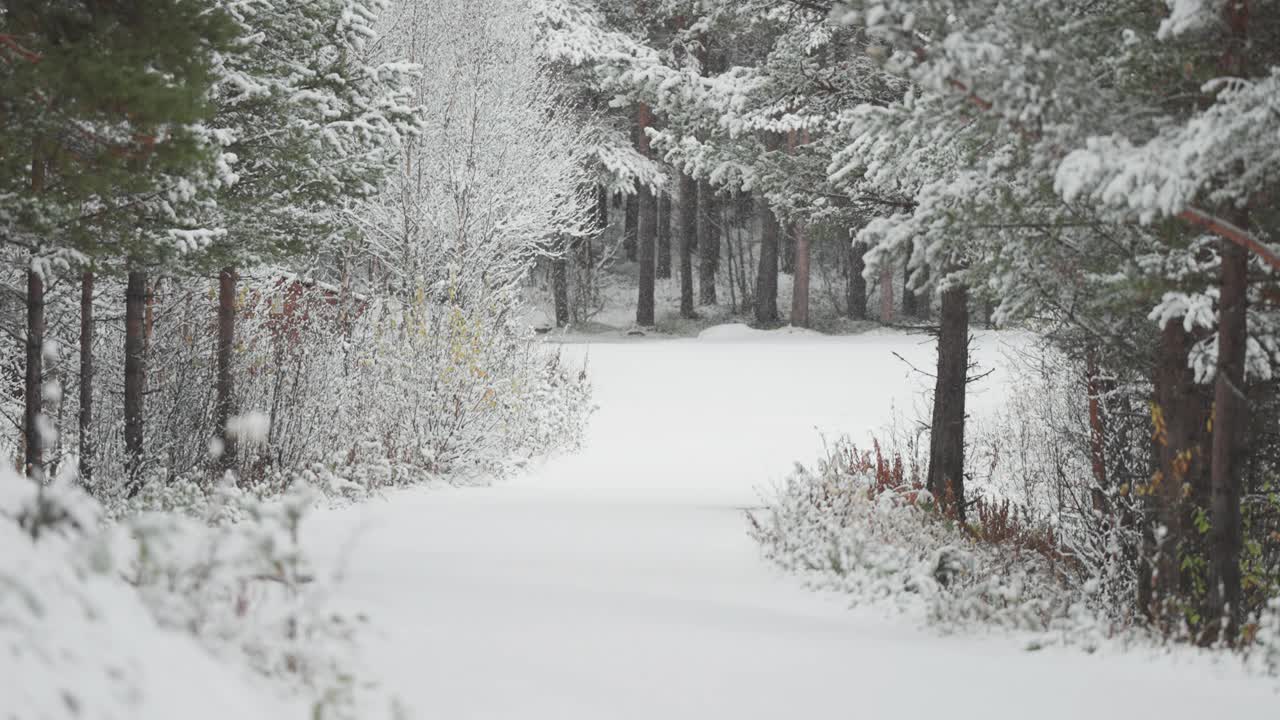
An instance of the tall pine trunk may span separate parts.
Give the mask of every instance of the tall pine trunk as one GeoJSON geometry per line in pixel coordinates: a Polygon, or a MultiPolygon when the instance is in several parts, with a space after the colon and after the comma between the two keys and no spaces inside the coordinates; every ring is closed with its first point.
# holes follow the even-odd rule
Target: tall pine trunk
{"type": "Polygon", "coordinates": [[[680,313],[682,318],[691,319],[695,317],[694,288],[692,254],[696,239],[698,213],[697,182],[688,174],[681,174],[680,181],[678,244],[680,271],[680,313]]]}
{"type": "Polygon", "coordinates": [[[865,269],[864,255],[866,251],[866,245],[852,241],[848,246],[846,289],[846,303],[848,317],[855,320],[865,320],[867,316],[867,284],[863,274],[865,269]]]}
{"type": "Polygon", "coordinates": [[[44,279],[38,270],[32,268],[27,271],[27,308],[24,398],[24,437],[25,453],[24,464],[27,475],[39,483],[44,481],[44,451],[45,439],[41,430],[43,403],[43,360],[45,325],[44,279]]]}
{"type": "MultiPolygon", "coordinates": [[[[655,257],[658,213],[658,200],[649,186],[642,186],[640,190],[637,212],[638,217],[636,241],[639,266],[639,282],[637,312],[637,326],[648,327],[655,325],[655,257]]],[[[645,131],[652,123],[652,114],[648,105],[641,103],[637,106],[636,119],[636,146],[639,153],[647,158],[650,153],[649,140],[645,131]]]]}
{"type": "Polygon", "coordinates": [[[81,317],[79,345],[79,398],[78,429],[79,474],[82,483],[87,485],[92,482],[95,449],[93,443],[93,409],[94,365],[93,346],[95,334],[93,298],[94,294],[95,276],[93,271],[87,270],[82,273],[81,300],[81,317]]]}
{"type": "Polygon", "coordinates": [[[1197,554],[1198,537],[1192,528],[1192,512],[1194,507],[1204,507],[1208,499],[1209,397],[1204,388],[1197,385],[1188,361],[1189,353],[1196,340],[1179,321],[1169,323],[1162,329],[1153,372],[1152,435],[1152,470],[1150,483],[1140,490],[1145,518],[1143,563],[1140,569],[1139,604],[1141,610],[1166,632],[1180,628],[1183,621],[1183,607],[1194,583],[1183,571],[1183,559],[1197,554]]]}
{"type": "MultiPolygon", "coordinates": [[[[1234,645],[1243,617],[1240,557],[1243,546],[1241,508],[1241,475],[1249,408],[1245,394],[1247,341],[1248,252],[1241,246],[1224,238],[1220,242],[1221,255],[1217,371],[1215,377],[1212,451],[1207,617],[1209,631],[1202,640],[1210,642],[1222,639],[1234,645]]],[[[1229,34],[1221,62],[1224,74],[1239,77],[1249,76],[1253,63],[1249,51],[1250,3],[1243,0],[1222,4],[1223,20],[1229,34]]],[[[1233,210],[1230,219],[1237,227],[1248,228],[1250,217],[1246,208],[1233,210]]]]}
{"type": "Polygon", "coordinates": [[[699,257],[699,302],[703,305],[715,305],[717,301],[716,276],[719,261],[720,241],[714,220],[718,206],[711,184],[705,179],[697,182],[696,234],[699,257]]]}
{"type": "Polygon", "coordinates": [[[779,247],[779,234],[780,230],[778,220],[763,198],[757,198],[759,202],[759,214],[761,225],[761,238],[755,297],[755,320],[762,325],[776,322],[779,318],[777,303],[779,247]]]}
{"type": "Polygon", "coordinates": [[[963,520],[965,515],[964,460],[965,412],[968,359],[969,314],[967,286],[956,284],[942,292],[936,380],[933,402],[927,487],[937,500],[940,507],[963,520]]]}
{"type": "Polygon", "coordinates": [[[1244,440],[1248,416],[1248,405],[1245,393],[1245,367],[1247,335],[1248,250],[1224,238],[1221,242],[1221,255],[1217,370],[1214,390],[1210,517],[1208,590],[1209,630],[1205,638],[1206,643],[1217,640],[1220,619],[1225,640],[1234,644],[1243,616],[1240,559],[1243,544],[1241,509],[1241,471],[1244,459],[1244,440]]]}
{"type": "Polygon", "coordinates": [[[224,267],[219,273],[217,359],[215,429],[222,443],[222,452],[218,459],[218,467],[225,472],[235,467],[237,452],[236,436],[228,430],[228,424],[235,413],[232,367],[235,334],[237,279],[236,270],[232,267],[224,267]]]}
{"type": "Polygon", "coordinates": [[[638,228],[637,236],[639,264],[639,291],[636,320],[637,326],[648,327],[655,325],[655,236],[656,202],[653,194],[647,186],[641,190],[639,197],[638,228]]]}
{"type": "Polygon", "coordinates": [[[672,229],[671,216],[673,203],[670,194],[663,192],[658,203],[657,248],[656,275],[660,278],[669,279],[672,275],[672,229]]]}
{"type": "Polygon", "coordinates": [[[880,319],[883,324],[890,324],[894,322],[895,314],[894,270],[891,264],[886,263],[881,270],[880,281],[880,319]]]}
{"type": "Polygon", "coordinates": [[[626,260],[630,262],[637,260],[637,237],[639,213],[639,194],[626,195],[624,202],[624,224],[623,247],[626,260]]]}
{"type": "Polygon", "coordinates": [[[127,279],[125,324],[126,328],[124,368],[125,376],[124,411],[125,419],[125,436],[127,471],[129,475],[131,497],[139,491],[141,479],[140,474],[144,451],[145,357],[145,312],[147,289],[147,279],[145,271],[130,269],[127,279]]]}
{"type": "Polygon", "coordinates": [[[790,321],[791,326],[806,328],[810,326],[810,284],[811,276],[810,239],[804,221],[797,221],[793,227],[794,243],[794,273],[793,292],[790,321]]]}
{"type": "MultiPolygon", "coordinates": [[[[801,248],[801,243],[807,243],[807,239],[804,235],[805,230],[802,221],[793,219],[786,224],[782,241],[781,256],[782,272],[796,276],[793,286],[792,311],[792,325],[806,327],[808,323],[807,315],[809,278],[807,265],[803,268],[804,278],[799,277],[802,270],[801,262],[808,263],[808,257],[801,259],[801,253],[808,254],[808,247],[801,248]],[[804,302],[805,307],[803,323],[796,323],[795,314],[798,297],[795,290],[802,282],[805,295],[804,302]]],[[[786,137],[786,153],[793,156],[799,146],[808,142],[809,138],[808,131],[799,132],[795,130],[789,130],[786,137]]]]}
{"type": "Polygon", "coordinates": [[[568,289],[568,249],[564,249],[552,259],[552,284],[554,304],[555,322],[557,328],[563,328],[568,326],[570,321],[569,294],[568,289]]]}

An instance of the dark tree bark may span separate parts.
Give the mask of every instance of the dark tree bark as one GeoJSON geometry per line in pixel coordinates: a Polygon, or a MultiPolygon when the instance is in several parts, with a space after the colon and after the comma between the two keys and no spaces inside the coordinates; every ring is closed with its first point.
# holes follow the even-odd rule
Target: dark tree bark
{"type": "Polygon", "coordinates": [[[126,292],[126,329],[124,365],[125,379],[124,411],[125,417],[125,439],[128,471],[130,475],[130,496],[135,495],[140,488],[138,475],[143,459],[144,441],[145,363],[145,310],[147,291],[147,280],[145,271],[129,270],[126,292]]]}
{"type": "Polygon", "coordinates": [[[627,261],[635,261],[637,257],[637,237],[639,213],[639,194],[626,195],[624,210],[624,225],[623,248],[627,261]]]}
{"type": "Polygon", "coordinates": [[[93,298],[95,282],[94,272],[86,270],[82,273],[79,363],[80,376],[78,425],[79,431],[79,473],[81,482],[87,485],[92,482],[93,474],[94,451],[92,426],[93,420],[93,410],[94,364],[93,347],[95,332],[93,298]]]}
{"type": "Polygon", "coordinates": [[[639,261],[639,292],[636,323],[642,327],[650,327],[655,325],[655,238],[656,200],[648,187],[642,189],[639,198],[639,224],[637,237],[639,261]]]}
{"type": "Polygon", "coordinates": [[[680,269],[680,313],[682,318],[691,319],[695,317],[694,288],[692,254],[696,239],[698,214],[697,183],[692,177],[686,174],[681,174],[680,179],[678,246],[680,269]]]}
{"type": "Polygon", "coordinates": [[[846,288],[846,297],[848,317],[855,320],[865,320],[867,316],[867,284],[863,274],[865,268],[864,255],[866,251],[865,245],[858,243],[849,243],[848,248],[848,272],[846,288]]]}
{"type": "Polygon", "coordinates": [[[658,278],[669,279],[672,275],[672,229],[671,216],[673,203],[670,194],[663,193],[658,203],[657,248],[656,274],[658,278]]]}
{"type": "Polygon", "coordinates": [[[1153,372],[1153,397],[1152,470],[1150,483],[1139,491],[1144,501],[1145,528],[1143,566],[1140,570],[1139,597],[1140,607],[1149,619],[1168,631],[1182,624],[1181,606],[1190,589],[1190,578],[1183,573],[1182,558],[1198,544],[1192,525],[1192,509],[1206,505],[1208,499],[1209,397],[1205,389],[1197,385],[1188,362],[1189,351],[1197,340],[1183,329],[1181,322],[1172,322],[1162,329],[1153,372]],[[1156,526],[1163,528],[1164,536],[1158,539],[1151,531],[1156,526]]]}
{"type": "MultiPolygon", "coordinates": [[[[1208,582],[1209,624],[1205,642],[1217,641],[1220,623],[1226,641],[1234,644],[1243,618],[1240,560],[1243,543],[1241,509],[1241,469],[1245,454],[1244,441],[1249,412],[1245,389],[1245,363],[1247,335],[1248,250],[1224,238],[1220,243],[1222,261],[1219,305],[1218,360],[1214,392],[1208,582]]],[[[1234,219],[1240,227],[1247,227],[1247,217],[1234,219]]]]}
{"type": "Polygon", "coordinates": [[[568,257],[563,253],[552,259],[552,280],[556,328],[568,327],[570,319],[568,284],[568,257]]]}
{"type": "Polygon", "coordinates": [[[610,197],[608,188],[602,185],[597,188],[597,227],[602,232],[607,229],[610,223],[610,197]]]}
{"type": "Polygon", "coordinates": [[[811,325],[809,315],[811,270],[810,263],[810,239],[804,222],[798,222],[793,225],[794,271],[793,294],[790,320],[791,326],[807,328],[811,325]]]}
{"type": "MultiPolygon", "coordinates": [[[[1203,639],[1207,643],[1222,639],[1231,644],[1236,642],[1243,616],[1240,558],[1243,547],[1241,508],[1241,476],[1249,411],[1245,388],[1245,363],[1247,351],[1248,251],[1241,246],[1223,238],[1220,242],[1221,255],[1217,370],[1215,379],[1214,398],[1207,611],[1208,631],[1203,639]]],[[[1251,73],[1254,55],[1249,54],[1250,2],[1239,1],[1223,4],[1223,19],[1229,34],[1221,64],[1227,75],[1243,77],[1251,73]]],[[[1248,228],[1250,218],[1247,208],[1233,211],[1229,221],[1241,228],[1248,228]]]]}
{"type": "Polygon", "coordinates": [[[965,515],[964,458],[965,411],[968,359],[969,327],[968,292],[965,286],[957,284],[942,292],[942,309],[939,330],[937,372],[933,404],[927,486],[943,510],[954,514],[963,521],[965,515]]]}
{"type": "MultiPolygon", "coordinates": [[[[658,212],[658,201],[650,187],[641,187],[637,208],[638,220],[636,240],[639,265],[639,283],[637,313],[637,326],[650,327],[655,324],[655,258],[658,212]]],[[[649,139],[645,131],[652,123],[652,114],[648,105],[641,103],[637,106],[636,121],[636,146],[640,154],[647,157],[650,153],[649,139]]]]}
{"type": "Polygon", "coordinates": [[[880,281],[880,318],[882,323],[889,324],[894,323],[895,313],[894,274],[892,265],[885,264],[881,270],[880,281]]]}
{"type": "Polygon", "coordinates": [[[232,374],[232,364],[235,334],[236,312],[237,273],[233,267],[225,267],[219,273],[217,362],[215,426],[223,445],[222,452],[217,461],[218,467],[224,471],[234,469],[238,449],[235,435],[228,431],[228,423],[236,411],[234,404],[234,382],[232,374]]]}
{"type": "Polygon", "coordinates": [[[699,255],[699,302],[703,305],[713,305],[717,304],[716,275],[719,263],[720,241],[718,231],[714,221],[718,207],[712,187],[707,180],[700,180],[697,184],[696,236],[699,255]]]}
{"type": "Polygon", "coordinates": [[[41,430],[43,403],[43,360],[45,325],[45,304],[43,276],[36,270],[30,268],[27,272],[27,310],[24,397],[24,436],[25,454],[24,463],[26,474],[37,482],[44,482],[44,453],[45,439],[41,430]]]}
{"type": "Polygon", "coordinates": [[[779,231],[779,224],[773,212],[761,197],[759,205],[759,213],[762,229],[755,298],[755,317],[758,324],[765,324],[777,322],[779,318],[777,306],[779,231]]]}

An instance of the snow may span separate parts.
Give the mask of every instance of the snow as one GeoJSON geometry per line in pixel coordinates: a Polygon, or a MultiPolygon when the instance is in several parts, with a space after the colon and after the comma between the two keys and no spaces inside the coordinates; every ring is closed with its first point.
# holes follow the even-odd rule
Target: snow
{"type": "MultiPolygon", "coordinates": [[[[32,482],[0,467],[0,611],[0,718],[31,720],[71,718],[162,720],[185,718],[191,720],[253,720],[301,716],[305,708],[270,690],[262,679],[214,654],[191,634],[162,626],[125,577],[127,559],[116,557],[105,535],[63,537],[59,530],[46,528],[38,543],[13,521],[19,510],[28,506],[35,493],[32,482]]],[[[61,480],[44,490],[46,500],[53,500],[81,528],[96,528],[98,509],[95,503],[61,480]]]]}
{"type": "Polygon", "coordinates": [[[791,337],[801,336],[815,338],[823,335],[813,330],[788,326],[770,330],[756,329],[740,323],[734,323],[710,327],[699,333],[698,339],[704,341],[759,341],[768,338],[791,337]]]}
{"type": "MultiPolygon", "coordinates": [[[[342,578],[340,602],[369,613],[373,630],[362,651],[369,670],[415,717],[556,719],[873,718],[979,717],[989,718],[1202,717],[1273,718],[1280,704],[1273,681],[1253,679],[1201,657],[1107,654],[1055,648],[1029,654],[1010,636],[941,636],[871,610],[849,610],[838,597],[813,593],[765,563],[745,530],[743,508],[758,504],[759,491],[784,476],[795,461],[816,458],[825,432],[863,433],[883,426],[894,407],[913,417],[925,379],[892,354],[928,370],[933,348],[923,337],[883,331],[852,337],[750,332],[730,326],[698,339],[566,344],[565,354],[588,362],[599,407],[581,453],[551,460],[512,482],[488,488],[408,491],[318,517],[307,540],[342,578]]],[[[987,367],[1000,363],[1002,343],[1025,343],[1020,335],[980,333],[975,354],[987,367]]],[[[973,414],[989,412],[1007,391],[998,371],[971,398],[973,414]]]]}

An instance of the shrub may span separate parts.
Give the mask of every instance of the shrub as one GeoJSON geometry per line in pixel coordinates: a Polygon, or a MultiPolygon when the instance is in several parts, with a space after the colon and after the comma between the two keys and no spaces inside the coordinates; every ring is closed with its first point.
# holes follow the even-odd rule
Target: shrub
{"type": "MultiPolygon", "coordinates": [[[[0,535],[7,550],[0,557],[0,666],[22,698],[14,705],[33,718],[135,717],[152,687],[138,669],[174,657],[170,631],[197,643],[229,666],[232,679],[246,666],[287,686],[311,705],[314,717],[354,717],[357,691],[351,660],[355,630],[361,619],[334,612],[327,602],[328,584],[311,567],[299,544],[299,526],[316,499],[315,491],[301,489],[268,503],[227,487],[214,494],[192,492],[179,496],[201,498],[203,517],[174,512],[148,512],[103,526],[101,507],[66,479],[44,488],[0,470],[0,535]]],[[[179,653],[188,662],[209,662],[205,653],[193,645],[179,653]]]]}
{"type": "MultiPolygon", "coordinates": [[[[413,303],[362,297],[341,299],[334,289],[267,272],[259,278],[245,277],[232,362],[240,441],[231,465],[243,485],[261,497],[279,494],[300,482],[333,495],[357,496],[379,488],[431,481],[475,482],[505,475],[519,460],[577,445],[590,409],[590,387],[582,371],[568,366],[520,320],[514,292],[488,290],[471,297],[419,295],[413,303]]],[[[96,477],[89,489],[119,516],[129,508],[191,507],[197,499],[174,494],[211,493],[224,470],[216,451],[214,312],[212,295],[167,284],[157,293],[149,351],[149,392],[145,463],[136,484],[149,499],[129,501],[125,478],[120,396],[99,386],[94,432],[96,477]]],[[[114,338],[99,354],[99,375],[114,374],[122,360],[114,338]]],[[[74,437],[74,422],[64,426],[74,437]]]]}
{"type": "Polygon", "coordinates": [[[753,533],[768,558],[787,569],[802,572],[811,584],[844,592],[860,603],[886,603],[917,613],[946,629],[979,622],[1019,630],[1050,631],[1065,622],[1094,624],[1090,595],[1096,587],[1084,573],[1084,568],[1056,540],[1052,532],[1030,522],[1025,512],[1006,502],[977,501],[973,524],[963,525],[954,516],[941,513],[920,480],[919,464],[893,452],[886,458],[877,442],[872,451],[861,451],[846,439],[835,445],[815,471],[800,467],[786,482],[764,512],[752,516],[753,533]]]}

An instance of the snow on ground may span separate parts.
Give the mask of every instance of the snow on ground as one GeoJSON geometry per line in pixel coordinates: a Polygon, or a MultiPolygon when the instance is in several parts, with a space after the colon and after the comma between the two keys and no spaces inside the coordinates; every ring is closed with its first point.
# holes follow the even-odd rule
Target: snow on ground
{"type": "MultiPolygon", "coordinates": [[[[940,636],[911,625],[908,619],[848,609],[839,598],[810,592],[764,563],[746,533],[742,508],[758,504],[759,490],[784,476],[795,460],[812,461],[822,449],[819,431],[863,433],[883,426],[892,406],[913,418],[924,379],[891,353],[928,370],[933,350],[924,338],[885,331],[840,338],[725,328],[703,339],[569,344],[564,352],[588,362],[599,406],[582,452],[553,460],[510,483],[490,488],[405,492],[318,517],[311,540],[344,572],[342,600],[370,613],[373,630],[365,650],[370,670],[417,718],[559,720],[770,718],[983,718],[1200,717],[1275,718],[1280,702],[1272,682],[1246,678],[1212,662],[1132,654],[1105,656],[1056,649],[1028,653],[1010,637],[940,636]]],[[[981,334],[976,353],[987,366],[999,362],[1001,342],[1021,343],[1020,335],[981,334]]],[[[996,405],[1006,391],[997,372],[972,398],[976,415],[996,405]]]]}

